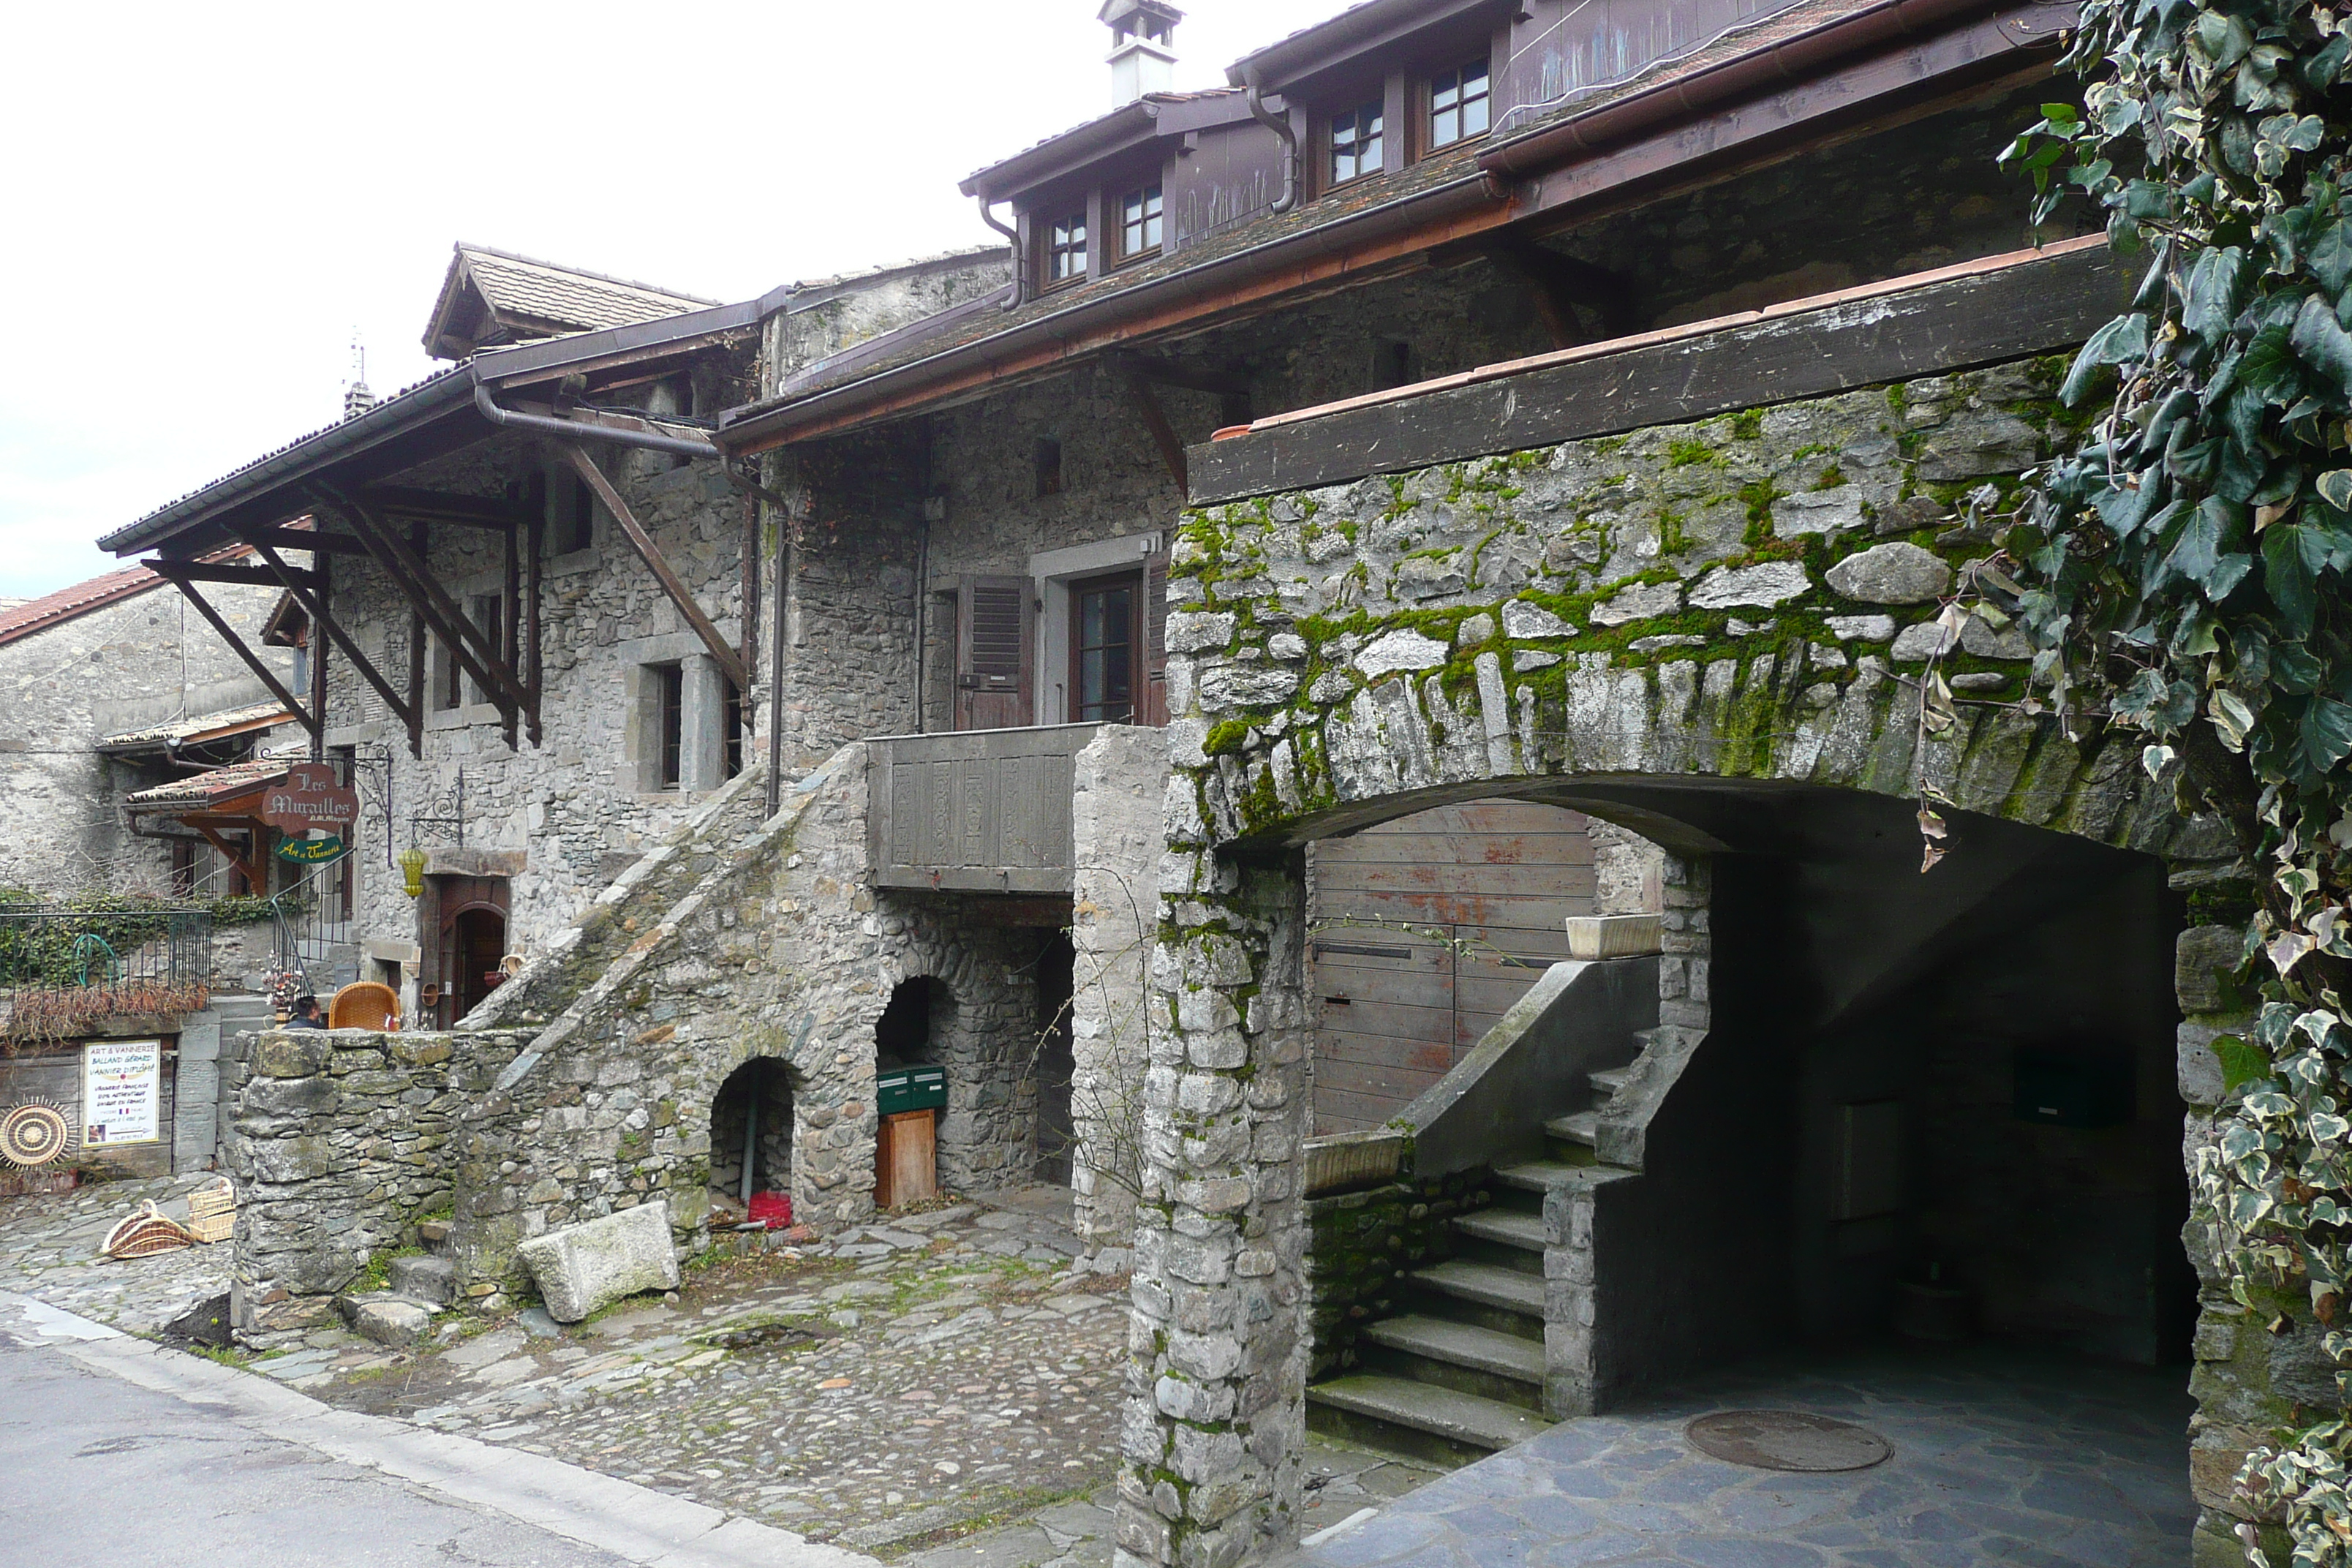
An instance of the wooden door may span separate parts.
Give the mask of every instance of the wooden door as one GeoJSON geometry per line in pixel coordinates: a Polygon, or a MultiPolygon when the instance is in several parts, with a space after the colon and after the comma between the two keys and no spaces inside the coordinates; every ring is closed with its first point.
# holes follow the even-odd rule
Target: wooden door
{"type": "Polygon", "coordinates": [[[1316,1001],[1315,1124],[1318,1132],[1349,1131],[1381,1124],[1444,1076],[1553,963],[1567,957],[1565,918],[1591,912],[1595,887],[1591,847],[1582,814],[1529,802],[1494,801],[1436,808],[1312,847],[1309,869],[1311,915],[1317,929],[1309,952],[1310,982],[1316,1001]]]}
{"type": "Polygon", "coordinates": [[[977,575],[966,577],[960,587],[958,604],[955,726],[959,731],[1023,727],[1034,724],[1034,588],[1026,576],[977,575]]]}
{"type": "Polygon", "coordinates": [[[440,994],[434,1009],[440,1027],[448,1028],[493,988],[487,978],[503,955],[509,903],[509,888],[507,879],[441,876],[427,879],[432,894],[431,924],[425,945],[428,966],[424,980],[439,984],[440,994]]]}

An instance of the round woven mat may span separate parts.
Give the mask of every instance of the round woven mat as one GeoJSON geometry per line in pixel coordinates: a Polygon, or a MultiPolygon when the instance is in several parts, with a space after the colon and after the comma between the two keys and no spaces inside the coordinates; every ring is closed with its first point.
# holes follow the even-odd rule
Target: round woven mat
{"type": "Polygon", "coordinates": [[[73,1136],[71,1122],[60,1109],[41,1102],[17,1105],[0,1115],[0,1157],[18,1166],[36,1167],[55,1162],[71,1150],[73,1136]]]}
{"type": "Polygon", "coordinates": [[[1780,1410],[1743,1410],[1714,1413],[1691,1421],[1685,1435],[1695,1447],[1716,1458],[1749,1467],[1792,1472],[1830,1472],[1857,1470],[1879,1464],[1892,1456],[1890,1444],[1861,1426],[1801,1412],[1780,1410]]]}

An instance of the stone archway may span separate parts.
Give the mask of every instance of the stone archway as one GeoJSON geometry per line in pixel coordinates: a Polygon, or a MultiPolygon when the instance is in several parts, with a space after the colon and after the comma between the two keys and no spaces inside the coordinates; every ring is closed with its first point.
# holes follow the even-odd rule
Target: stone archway
{"type": "MultiPolygon", "coordinates": [[[[1620,439],[1474,462],[1195,513],[1176,550],[1169,628],[1172,762],[1152,1005],[1170,1032],[1146,1083],[1148,1164],[1136,1245],[1138,1387],[1128,1426],[1121,1543],[1156,1563],[1221,1563],[1281,1544],[1295,1532],[1308,1347],[1300,1150],[1307,1037],[1298,845],[1435,804],[1504,794],[1553,801],[1613,820],[1682,855],[1690,867],[1734,847],[1736,818],[1822,793],[1879,800],[1903,824],[1922,790],[1949,813],[2158,858],[2192,905],[2179,987],[2182,1074],[2194,1136],[2221,1087],[2202,1045],[2231,1019],[2210,970],[2228,965],[2227,897],[2199,905],[2200,892],[2243,884],[2238,847],[2219,821],[2182,816],[2143,769],[2136,738],[2066,729],[2019,705],[2021,646],[1973,633],[1958,717],[1937,731],[1922,727],[1918,689],[1938,596],[1982,539],[1936,533],[1926,512],[1907,537],[1877,544],[1860,531],[1674,542],[1661,513],[1645,552],[1587,522],[1627,443],[1620,439]]],[[[1683,467],[1682,447],[1801,437],[1884,445],[1873,461],[1912,465],[1883,430],[1906,400],[1872,391],[1722,425],[1638,433],[1660,470],[1683,467]]],[[[1705,933],[1669,930],[1661,1022],[1692,1032],[1706,1029],[1705,933]]],[[[1910,388],[1910,405],[2027,386],[2011,373],[1910,388]]],[[[1704,871],[1669,892],[1669,916],[1704,907],[1704,871]]],[[[1909,478],[1880,475],[1889,514],[1909,478]]],[[[1953,860],[1931,874],[1953,886],[1971,874],[1953,860]]]]}

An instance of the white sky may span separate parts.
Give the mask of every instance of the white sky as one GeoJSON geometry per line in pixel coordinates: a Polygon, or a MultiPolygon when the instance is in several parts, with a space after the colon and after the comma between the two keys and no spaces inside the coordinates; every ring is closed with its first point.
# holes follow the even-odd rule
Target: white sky
{"type": "MultiPolygon", "coordinates": [[[[0,597],[37,595],[115,566],[95,538],[339,416],[355,328],[380,396],[431,369],[417,340],[457,238],[731,301],[782,283],[990,240],[955,182],[978,167],[1111,107],[1097,0],[901,0],[898,5],[721,0],[689,5],[417,0],[380,7],[232,2],[226,5],[27,5],[9,25],[0,77],[0,292],[16,314],[0,341],[0,597]]],[[[1194,0],[1178,34],[1180,89],[1219,85],[1232,58],[1343,8],[1346,0],[1194,0]]]]}

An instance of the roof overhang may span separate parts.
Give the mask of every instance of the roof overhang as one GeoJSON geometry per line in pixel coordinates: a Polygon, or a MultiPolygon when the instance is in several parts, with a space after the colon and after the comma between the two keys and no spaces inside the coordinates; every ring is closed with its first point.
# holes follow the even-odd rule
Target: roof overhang
{"type": "Polygon", "coordinates": [[[1252,119],[1241,94],[1221,90],[1212,94],[1148,95],[969,175],[958,186],[963,195],[994,202],[1013,200],[1043,185],[1076,174],[1093,165],[1166,139],[1252,119]]]}
{"type": "MultiPolygon", "coordinates": [[[[2041,0],[2001,7],[1982,0],[1882,0],[1752,53],[1547,124],[1480,155],[1481,173],[1269,238],[897,364],[729,412],[714,438],[724,450],[744,454],[826,436],[1050,373],[1070,362],[1383,268],[1400,266],[1511,226],[1548,232],[1609,206],[1785,156],[1788,147],[1895,116],[1908,118],[1998,81],[2046,71],[2076,10],[2072,0],[2041,0]],[[1513,151],[1525,143],[1539,148],[1534,158],[1513,151]]],[[[840,373],[891,346],[875,342],[810,368],[804,379],[840,373]]],[[[937,317],[908,331],[941,330],[937,317]]],[[[1359,9],[1387,15],[1385,0],[1359,9]]]]}
{"type": "Polygon", "coordinates": [[[1417,37],[1481,20],[1499,18],[1514,0],[1369,0],[1336,16],[1241,58],[1226,68],[1227,80],[1234,86],[1274,91],[1318,77],[1344,71],[1369,56],[1383,53],[1417,37]]]}

